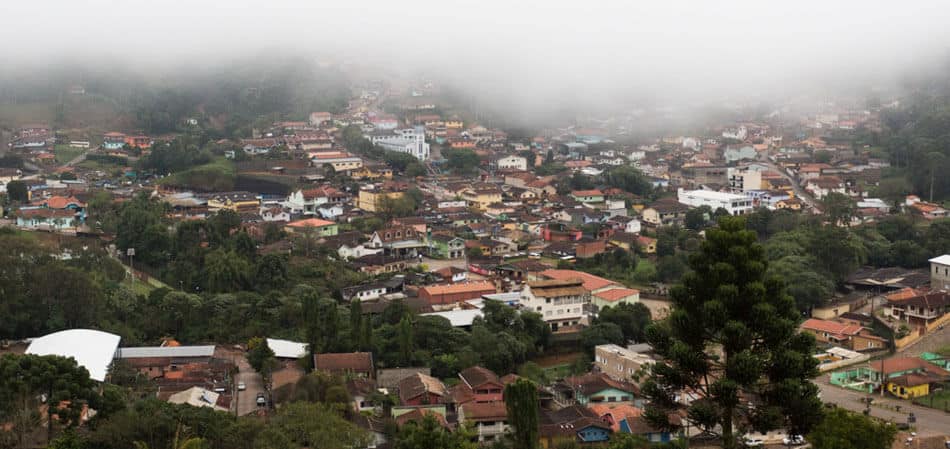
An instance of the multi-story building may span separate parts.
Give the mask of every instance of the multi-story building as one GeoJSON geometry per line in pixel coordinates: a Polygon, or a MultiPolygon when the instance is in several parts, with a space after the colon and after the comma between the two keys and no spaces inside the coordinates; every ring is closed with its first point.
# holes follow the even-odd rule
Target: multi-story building
{"type": "Polygon", "coordinates": [[[103,148],[107,150],[117,150],[122,148],[126,143],[126,135],[122,133],[116,132],[108,132],[103,135],[103,148]]]}
{"type": "Polygon", "coordinates": [[[514,155],[508,155],[495,160],[495,164],[498,169],[511,169],[515,170],[526,171],[528,167],[527,159],[523,157],[514,155]]]}
{"type": "Polygon", "coordinates": [[[337,172],[349,172],[363,168],[363,162],[361,158],[352,155],[346,152],[340,151],[323,151],[321,152],[310,152],[308,156],[311,162],[314,167],[322,167],[328,164],[337,172]]]}
{"type": "Polygon", "coordinates": [[[508,432],[509,428],[507,421],[507,413],[505,403],[501,401],[494,402],[472,402],[461,405],[458,409],[458,421],[473,430],[478,442],[483,443],[490,443],[502,438],[508,432]]]}
{"type": "Polygon", "coordinates": [[[935,290],[950,290],[950,254],[946,254],[929,260],[931,267],[931,288],[935,290]]]}
{"type": "Polygon", "coordinates": [[[728,177],[730,190],[734,193],[743,193],[749,191],[758,190],[762,190],[762,172],[755,170],[745,169],[729,168],[728,173],[728,177]]]}
{"type": "Polygon", "coordinates": [[[394,130],[382,129],[384,130],[374,132],[366,136],[372,143],[379,146],[388,151],[395,151],[410,154],[420,160],[428,160],[430,153],[430,145],[425,142],[425,129],[421,126],[417,126],[413,128],[394,130]]]}
{"type": "Polygon", "coordinates": [[[379,212],[383,202],[386,201],[382,198],[388,198],[390,201],[402,198],[405,192],[399,191],[394,191],[381,189],[375,190],[371,190],[361,189],[359,192],[357,207],[365,211],[374,213],[379,212]]]}
{"type": "Polygon", "coordinates": [[[645,380],[648,367],[656,362],[653,358],[645,354],[639,353],[615,344],[607,344],[595,346],[595,365],[600,372],[604,373],[613,379],[630,382],[639,383],[638,380],[645,380]]]}
{"type": "Polygon", "coordinates": [[[686,212],[689,208],[688,206],[670,198],[664,198],[653,203],[642,211],[643,222],[653,226],[662,226],[681,225],[684,223],[686,212]]]}
{"type": "Polygon", "coordinates": [[[687,191],[679,188],[678,195],[678,201],[683,204],[693,207],[709,206],[714,211],[720,208],[724,209],[732,215],[743,215],[749,213],[753,210],[753,200],[747,196],[727,193],[702,190],[687,191]]]}
{"type": "Polygon", "coordinates": [[[589,291],[583,287],[583,279],[577,279],[529,281],[521,292],[520,302],[524,308],[541,314],[545,322],[551,326],[552,331],[558,331],[559,329],[575,327],[582,324],[589,310],[591,299],[589,291]]]}

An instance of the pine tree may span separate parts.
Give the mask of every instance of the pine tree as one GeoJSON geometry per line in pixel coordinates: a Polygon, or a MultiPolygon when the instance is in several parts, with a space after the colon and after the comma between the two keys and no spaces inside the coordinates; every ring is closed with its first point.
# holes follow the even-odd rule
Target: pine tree
{"type": "Polygon", "coordinates": [[[806,434],[821,416],[821,405],[817,397],[817,388],[809,379],[817,375],[817,363],[812,356],[816,345],[810,335],[797,332],[798,312],[781,279],[765,277],[767,262],[763,248],[757,243],[754,231],[746,230],[744,218],[726,217],[719,221],[718,228],[710,229],[700,251],[689,258],[691,269],[671,291],[673,306],[669,319],[651,326],[647,332],[648,340],[663,359],[653,367],[651,376],[642,389],[651,401],[645,416],[652,424],[667,429],[674,428],[668,416],[682,407],[673,397],[686,389],[698,392],[703,397],[687,407],[687,420],[691,425],[720,435],[724,449],[735,448],[737,441],[734,430],[788,428],[791,433],[806,434]]]}
{"type": "Polygon", "coordinates": [[[362,349],[361,340],[361,333],[363,332],[362,325],[362,309],[360,300],[357,298],[353,298],[350,303],[349,317],[350,325],[350,336],[351,344],[354,350],[362,349]]]}

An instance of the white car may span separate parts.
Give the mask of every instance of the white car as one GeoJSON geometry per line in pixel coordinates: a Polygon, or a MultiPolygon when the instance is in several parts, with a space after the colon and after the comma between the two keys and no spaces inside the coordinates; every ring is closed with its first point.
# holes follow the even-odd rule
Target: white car
{"type": "Polygon", "coordinates": [[[750,437],[748,436],[744,436],[742,440],[745,446],[748,447],[758,447],[763,446],[764,442],[762,439],[750,437]]]}
{"type": "Polygon", "coordinates": [[[797,446],[805,444],[805,438],[801,435],[787,435],[783,440],[783,444],[787,446],[797,446]]]}
{"type": "Polygon", "coordinates": [[[239,382],[237,386],[238,391],[242,391],[246,390],[246,384],[243,382],[239,382]]]}

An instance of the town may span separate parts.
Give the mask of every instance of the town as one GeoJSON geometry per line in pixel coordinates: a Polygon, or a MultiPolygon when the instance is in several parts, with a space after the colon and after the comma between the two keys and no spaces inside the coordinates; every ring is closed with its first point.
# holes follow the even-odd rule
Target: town
{"type": "Polygon", "coordinates": [[[945,81],[776,104],[732,103],[685,125],[697,110],[660,105],[592,113],[526,126],[479,104],[442,77],[292,60],[229,77],[221,88],[173,87],[130,95],[93,75],[21,89],[0,84],[0,448],[397,448],[627,449],[705,447],[950,448],[950,177],[950,110],[945,81]]]}

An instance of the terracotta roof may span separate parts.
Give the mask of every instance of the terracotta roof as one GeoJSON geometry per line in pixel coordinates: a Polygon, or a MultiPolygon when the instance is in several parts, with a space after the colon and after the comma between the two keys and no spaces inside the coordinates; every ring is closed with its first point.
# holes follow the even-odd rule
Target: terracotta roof
{"type": "Polygon", "coordinates": [[[555,411],[550,411],[543,414],[539,428],[539,432],[542,436],[549,437],[556,437],[561,436],[570,437],[575,435],[579,431],[592,426],[610,430],[612,426],[602,420],[600,416],[589,408],[582,405],[574,405],[555,411]]]}
{"type": "Polygon", "coordinates": [[[53,196],[45,201],[47,207],[55,209],[62,209],[66,208],[70,204],[75,204],[79,207],[85,207],[85,203],[74,197],[53,196]]]}
{"type": "Polygon", "coordinates": [[[945,376],[943,377],[930,373],[911,373],[889,379],[889,382],[907,387],[911,387],[939,382],[943,381],[945,376]]]}
{"type": "Polygon", "coordinates": [[[444,416],[441,414],[432,410],[424,408],[417,408],[410,411],[395,418],[395,422],[399,428],[410,422],[418,422],[423,420],[427,416],[433,416],[439,425],[444,428],[448,428],[449,426],[444,416]]]}
{"type": "Polygon", "coordinates": [[[639,294],[639,290],[626,288],[619,288],[615,289],[612,289],[597,293],[594,295],[606,301],[614,302],[627,297],[639,294]]]}
{"type": "Polygon", "coordinates": [[[500,383],[500,380],[494,372],[486,368],[479,366],[475,366],[464,369],[459,373],[459,377],[468,385],[474,388],[489,382],[494,383],[500,383]]]}
{"type": "Polygon", "coordinates": [[[815,318],[811,318],[802,323],[800,327],[805,329],[832,334],[839,337],[858,334],[863,327],[859,325],[852,325],[819,319],[815,318]]]}
{"type": "Polygon", "coordinates": [[[304,219],[291,222],[286,225],[294,228],[315,227],[322,227],[332,225],[336,223],[330,221],[314,218],[304,219]]]}
{"type": "Polygon", "coordinates": [[[334,353],[316,354],[314,357],[314,367],[318,370],[334,372],[346,371],[365,372],[372,373],[373,367],[372,354],[368,352],[354,352],[352,353],[334,353]]]}
{"type": "Polygon", "coordinates": [[[558,279],[563,280],[571,278],[580,278],[583,282],[583,286],[586,290],[591,291],[600,289],[616,283],[607,279],[584,272],[574,270],[554,269],[546,270],[541,273],[544,276],[553,279],[558,279]]]}
{"type": "Polygon", "coordinates": [[[950,294],[942,291],[940,292],[933,292],[917,296],[902,301],[897,305],[904,306],[911,306],[929,309],[930,308],[941,309],[950,305],[950,294]]]}
{"type": "Polygon", "coordinates": [[[597,393],[606,389],[610,388],[631,393],[631,395],[636,394],[639,390],[636,385],[629,383],[615,380],[611,378],[604,373],[589,373],[584,375],[569,377],[563,380],[565,383],[573,388],[577,388],[580,392],[586,396],[597,393]]]}
{"type": "Polygon", "coordinates": [[[885,359],[883,362],[877,361],[870,363],[870,369],[877,371],[882,371],[887,375],[900,372],[916,370],[926,371],[940,376],[947,377],[950,373],[922,359],[914,357],[899,357],[897,358],[885,359]]]}
{"type": "Polygon", "coordinates": [[[46,218],[71,218],[75,217],[75,212],[71,210],[50,209],[44,208],[38,208],[34,209],[21,209],[17,211],[16,215],[20,217],[29,218],[37,217],[46,218]]]}
{"type": "Polygon", "coordinates": [[[500,401],[486,402],[481,403],[473,402],[467,403],[460,406],[460,415],[463,415],[465,421],[495,421],[507,419],[507,413],[505,403],[500,401]]]}
{"type": "Polygon", "coordinates": [[[423,394],[430,393],[443,397],[447,396],[448,393],[443,383],[439,380],[431,376],[420,373],[416,373],[399,381],[398,386],[398,392],[400,400],[405,403],[414,398],[423,394]]]}
{"type": "Polygon", "coordinates": [[[628,420],[642,416],[643,410],[628,404],[611,404],[598,403],[598,404],[589,405],[590,409],[609,424],[614,432],[620,431],[620,422],[625,419],[628,420]]]}
{"type": "Polygon", "coordinates": [[[442,295],[460,293],[470,293],[490,290],[495,291],[496,289],[494,285],[489,281],[479,281],[475,282],[471,282],[451,284],[434,285],[424,287],[419,290],[424,290],[431,295],[442,295]]]}
{"type": "Polygon", "coordinates": [[[573,191],[572,190],[571,195],[576,196],[601,196],[604,194],[600,190],[594,189],[591,190],[581,190],[573,191]]]}

